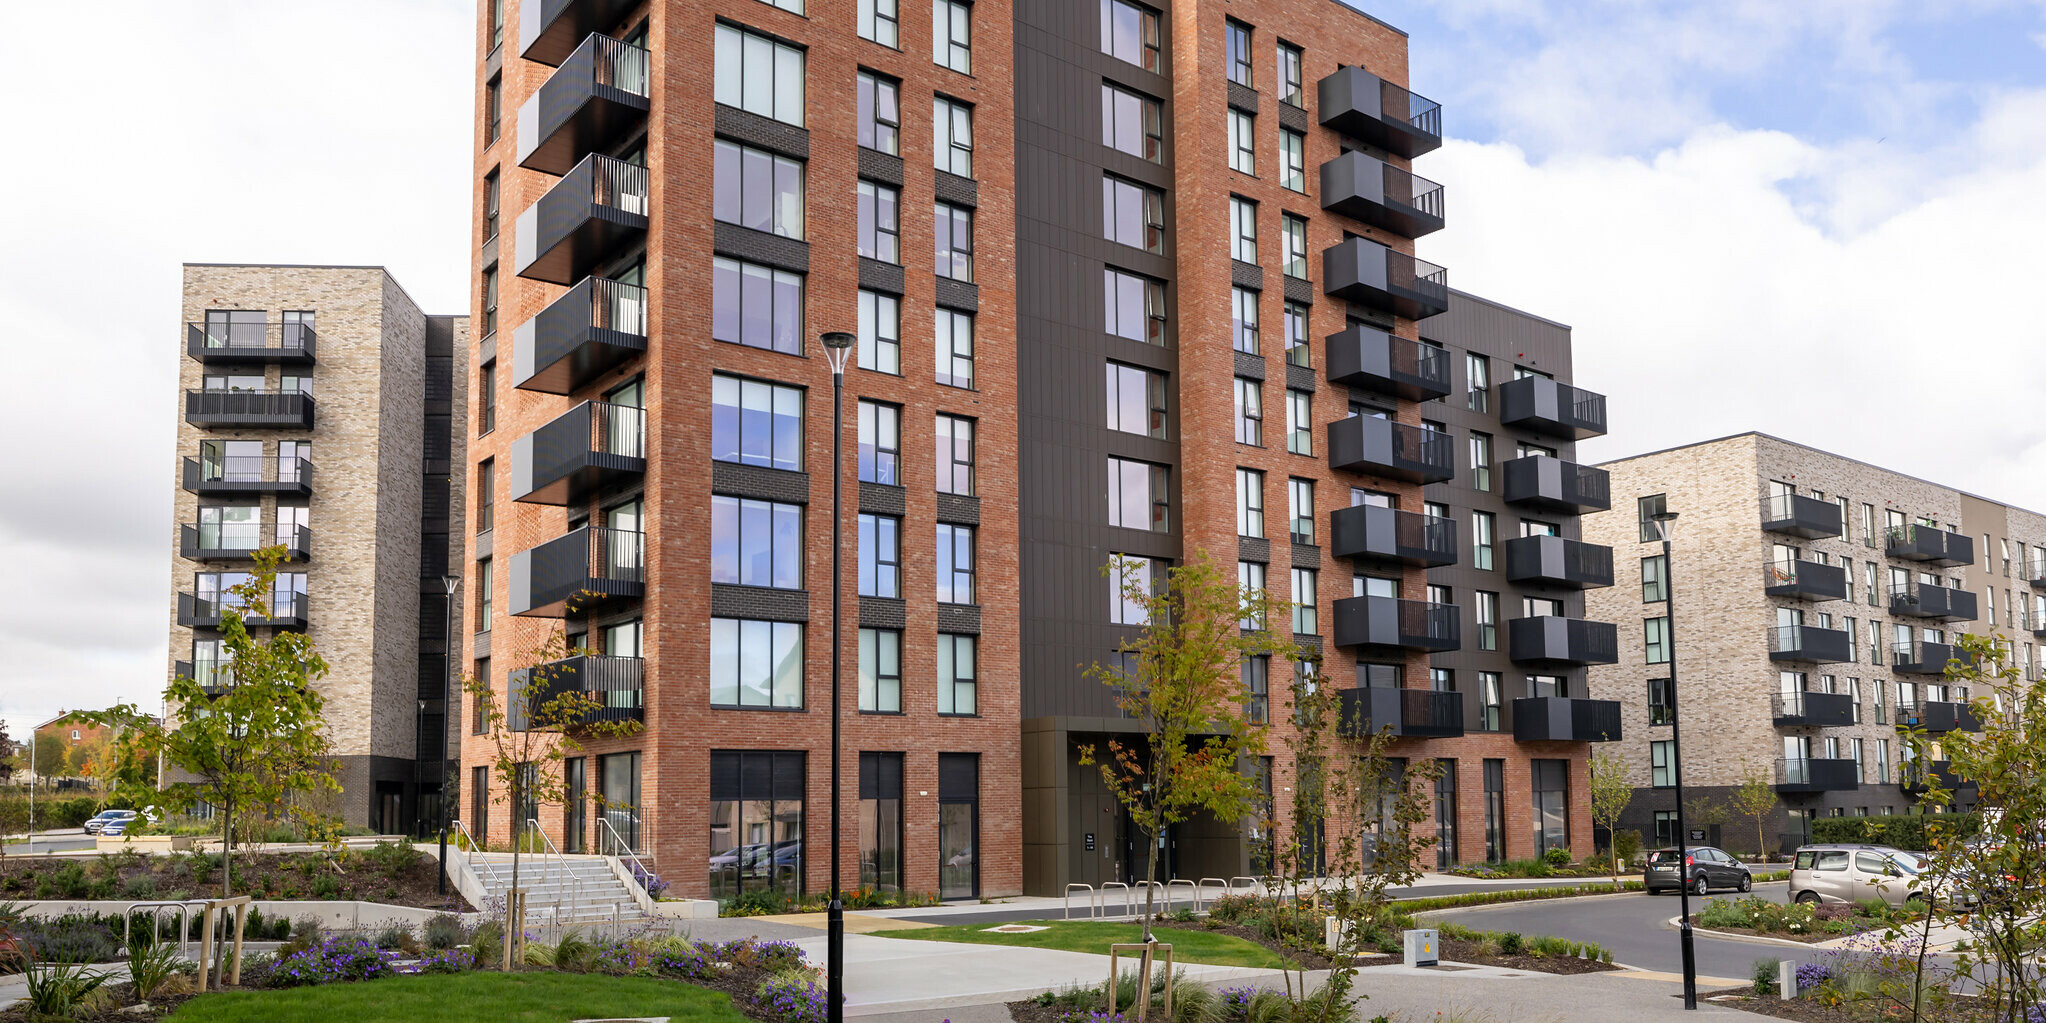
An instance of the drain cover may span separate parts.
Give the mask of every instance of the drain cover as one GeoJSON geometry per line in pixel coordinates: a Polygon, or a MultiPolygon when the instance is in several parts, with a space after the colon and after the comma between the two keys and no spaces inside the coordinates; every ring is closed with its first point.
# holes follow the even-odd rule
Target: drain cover
{"type": "Polygon", "coordinates": [[[1038,926],[1018,924],[1010,924],[983,929],[987,933],[1021,934],[1049,930],[1044,926],[1038,926]]]}

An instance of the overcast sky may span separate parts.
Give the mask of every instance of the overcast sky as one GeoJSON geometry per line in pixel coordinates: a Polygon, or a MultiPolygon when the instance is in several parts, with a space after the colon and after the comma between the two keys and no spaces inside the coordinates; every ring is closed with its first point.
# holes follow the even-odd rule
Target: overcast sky
{"type": "MultiPolygon", "coordinates": [[[[1613,434],[1582,449],[1600,459],[1757,428],[1992,496],[2046,510],[2040,239],[2046,236],[2046,1],[1730,0],[1726,2],[1399,0],[1366,8],[1412,35],[1413,89],[1443,103],[1447,143],[1416,169],[1446,185],[1450,228],[1422,242],[1422,255],[1448,267],[1453,285],[1575,326],[1578,383],[1609,395],[1613,434]]],[[[0,617],[0,715],[17,733],[64,708],[157,699],[167,664],[181,262],[382,263],[429,312],[465,312],[473,4],[460,0],[357,0],[344,4],[107,0],[87,35],[65,4],[0,4],[0,96],[8,97],[0,191],[0,296],[8,361],[0,427],[11,440],[0,480],[0,586],[12,613],[0,617]]]]}

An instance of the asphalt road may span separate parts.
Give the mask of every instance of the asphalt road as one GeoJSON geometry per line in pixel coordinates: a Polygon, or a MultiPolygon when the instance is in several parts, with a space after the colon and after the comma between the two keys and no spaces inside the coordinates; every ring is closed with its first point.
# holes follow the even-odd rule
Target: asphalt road
{"type": "MultiPolygon", "coordinates": [[[[985,912],[941,915],[905,915],[905,919],[948,925],[992,924],[1060,917],[1058,909],[1004,909],[992,907],[985,912]]],[[[1388,889],[1394,899],[1437,896],[1500,890],[1499,882],[1463,884],[1439,884],[1421,888],[1388,889]]],[[[1076,892],[1072,903],[1074,918],[1083,918],[1086,913],[1086,904],[1081,894],[1076,892]]],[[[1610,881],[1603,879],[1586,879],[1579,887],[1610,887],[1610,881]]],[[[1188,900],[1187,888],[1180,887],[1174,890],[1176,908],[1188,900]]],[[[1676,915],[1673,909],[1668,915],[1676,915]]]]}
{"type": "MultiPolygon", "coordinates": [[[[96,837],[80,834],[49,837],[37,837],[33,844],[33,850],[38,853],[52,851],[62,851],[88,849],[96,846],[96,837]]],[[[30,852],[30,845],[25,842],[13,842],[5,845],[5,855],[16,855],[30,852]]]]}
{"type": "MultiPolygon", "coordinates": [[[[1612,951],[1616,963],[1662,972],[1682,971],[1679,931],[1669,922],[1680,914],[1677,896],[1635,893],[1610,897],[1519,903],[1442,912],[1434,918],[1484,930],[1548,935],[1567,939],[1595,941],[1612,951]]],[[[1737,979],[1750,977],[1754,960],[1767,958],[1800,958],[1797,948],[1694,935],[1698,975],[1737,979]]],[[[1753,895],[1781,903],[1787,896],[1787,883],[1756,884],[1753,895]]],[[[1692,898],[1694,914],[1700,910],[1700,899],[1692,898]]],[[[1730,891],[1713,897],[1740,897],[1730,891]]]]}

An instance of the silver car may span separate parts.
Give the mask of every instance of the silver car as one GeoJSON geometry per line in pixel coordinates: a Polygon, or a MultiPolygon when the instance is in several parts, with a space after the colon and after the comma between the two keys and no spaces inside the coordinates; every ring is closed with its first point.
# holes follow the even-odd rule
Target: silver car
{"type": "Polygon", "coordinates": [[[1896,907],[1913,900],[1924,901],[1928,894],[1921,890],[1922,861],[1914,855],[1886,846],[1847,844],[1801,846],[1796,852],[1789,884],[1791,899],[1801,903],[1854,903],[1869,899],[1880,899],[1896,907]]]}

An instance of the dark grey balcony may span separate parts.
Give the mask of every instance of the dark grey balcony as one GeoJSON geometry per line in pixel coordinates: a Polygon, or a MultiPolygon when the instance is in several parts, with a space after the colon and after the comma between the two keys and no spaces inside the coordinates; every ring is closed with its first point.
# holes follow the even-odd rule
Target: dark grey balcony
{"type": "Polygon", "coordinates": [[[1566,514],[1578,514],[1609,509],[1611,504],[1609,474],[1604,470],[1543,455],[1534,455],[1507,460],[1502,465],[1503,482],[1502,497],[1506,502],[1566,514]]]}
{"type": "Polygon", "coordinates": [[[1342,737],[1363,738],[1388,730],[1396,737],[1449,738],[1464,735],[1462,694],[1457,692],[1384,687],[1364,687],[1339,691],[1337,732],[1342,737]]]}
{"type": "MultiPolygon", "coordinates": [[[[305,628],[308,621],[309,600],[305,593],[289,592],[273,596],[266,615],[245,615],[243,620],[245,627],[305,628]]],[[[185,627],[217,629],[221,626],[224,610],[231,605],[223,601],[239,602],[239,597],[230,595],[225,598],[202,598],[192,593],[180,592],[178,596],[177,624],[185,627]]]]}
{"type": "Polygon", "coordinates": [[[622,140],[646,117],[650,104],[648,97],[649,51],[606,35],[591,34],[518,110],[518,165],[549,174],[562,174],[592,152],[603,150],[622,140]]]}
{"type": "Polygon", "coordinates": [[[1963,651],[1950,644],[1921,640],[1896,642],[1892,647],[1892,670],[1898,673],[1944,675],[1950,661],[1959,658],[1966,659],[1963,651]]]}
{"type": "Polygon", "coordinates": [[[1778,727],[1840,727],[1854,724],[1854,703],[1851,695],[1808,691],[1778,693],[1772,697],[1773,724],[1778,727]]]}
{"type": "Polygon", "coordinates": [[[316,334],[312,326],[303,323],[230,321],[226,323],[188,323],[188,357],[208,365],[311,365],[315,360],[316,334]]]}
{"type": "Polygon", "coordinates": [[[311,531],[307,526],[292,526],[280,533],[259,523],[202,523],[180,526],[180,553],[184,559],[198,561],[245,560],[252,558],[255,551],[277,545],[283,546],[292,562],[310,560],[311,531]]]}
{"type": "Polygon", "coordinates": [[[580,162],[519,217],[516,230],[516,272],[520,277],[566,285],[588,275],[597,265],[644,241],[648,226],[649,194],[646,168],[594,153],[580,162]]]}
{"type": "Polygon", "coordinates": [[[645,288],[602,278],[585,278],[513,331],[513,381],[518,389],[567,395],[621,365],[644,354],[647,348],[646,324],[647,300],[645,288]]]}
{"type": "Polygon", "coordinates": [[[1917,524],[1890,527],[1886,532],[1885,543],[1886,552],[1891,558],[1939,565],[1972,565],[1975,560],[1973,539],[1965,534],[1917,524]]]}
{"type": "Polygon", "coordinates": [[[524,59],[551,66],[561,65],[588,35],[613,30],[638,6],[638,0],[524,0],[519,5],[518,20],[519,25],[518,54],[524,59]]]}
{"type": "Polygon", "coordinates": [[[1441,145],[1441,105],[1354,66],[1342,67],[1317,83],[1317,98],[1320,123],[1359,140],[1408,158],[1428,153],[1441,145]]]}
{"type": "Polygon", "coordinates": [[[1965,779],[1954,772],[1951,761],[1943,760],[1924,760],[1920,761],[1907,761],[1899,765],[1898,786],[1903,793],[1914,797],[1921,795],[1935,786],[1949,793],[1956,802],[1973,801],[1979,797],[1979,783],[1965,779]]]}
{"type": "Polygon", "coordinates": [[[314,404],[312,395],[300,392],[277,393],[230,390],[192,390],[187,392],[186,421],[193,426],[202,427],[276,428],[310,430],[314,424],[314,404]]]}
{"type": "Polygon", "coordinates": [[[1854,661],[1854,650],[1850,639],[1845,631],[1805,625],[1784,625],[1769,628],[1770,660],[1778,662],[1799,662],[1830,663],[1854,661]]]}
{"type": "Polygon", "coordinates": [[[1446,269],[1364,238],[1350,238],[1323,251],[1323,287],[1326,294],[1409,319],[1425,319],[1446,311],[1448,300],[1446,269]]]}
{"type": "Polygon", "coordinates": [[[1327,432],[1330,468],[1416,483],[1438,483],[1453,479],[1455,474],[1453,447],[1449,434],[1369,416],[1355,415],[1328,424],[1327,432]]]}
{"type": "Polygon", "coordinates": [[[532,710],[542,709],[566,693],[584,692],[598,704],[573,718],[577,724],[643,722],[643,666],[641,658],[583,655],[550,662],[531,669],[514,669],[510,674],[512,692],[521,698],[514,698],[507,710],[507,727],[513,731],[528,731],[532,710]]]}
{"type": "Polygon", "coordinates": [[[1890,611],[1893,615],[1940,621],[1972,621],[1978,617],[1978,596],[1972,591],[1913,581],[1904,589],[1893,589],[1890,594],[1890,611]]]}
{"type": "Polygon", "coordinates": [[[1614,664],[1618,662],[1617,627],[1612,623],[1553,616],[1515,618],[1508,622],[1509,658],[1516,663],[1560,665],[1614,664]]]}
{"type": "Polygon", "coordinates": [[[1842,513],[1838,505],[1815,498],[1792,494],[1780,494],[1761,498],[1761,527],[1764,531],[1788,534],[1810,539],[1840,536],[1843,531],[1842,513]]]}
{"type": "Polygon", "coordinates": [[[1953,701],[1927,701],[1923,702],[1900,704],[1897,708],[1897,725],[1899,729],[1916,728],[1932,733],[1944,733],[1956,731],[1982,732],[1982,725],[1971,704],[1953,701]]]}
{"type": "Polygon", "coordinates": [[[1330,549],[1333,556],[1387,561],[1408,565],[1435,567],[1455,564],[1457,557],[1457,535],[1453,519],[1382,507],[1354,506],[1332,511],[1330,518],[1330,549]]]}
{"type": "Polygon", "coordinates": [[[511,613],[519,616],[558,617],[581,612],[610,601],[641,598],[645,591],[643,533],[586,525],[556,539],[512,556],[510,578],[511,613]]]}
{"type": "Polygon", "coordinates": [[[1529,376],[1498,385],[1501,401],[1500,420],[1503,425],[1518,427],[1540,434],[1578,441],[1607,433],[1606,397],[1600,394],[1538,376],[1529,376]]]}
{"type": "Polygon", "coordinates": [[[1330,382],[1366,389],[1415,401],[1424,401],[1449,394],[1452,386],[1449,358],[1445,349],[1361,325],[1354,325],[1325,339],[1326,373],[1330,382]]]}
{"type": "Polygon", "coordinates": [[[1617,701],[1556,697],[1519,698],[1513,701],[1513,728],[1516,741],[1610,742],[1622,739],[1621,704],[1617,701]]]}
{"type": "Polygon", "coordinates": [[[1460,645],[1460,630],[1456,606],[1379,596],[1358,596],[1338,599],[1334,603],[1333,643],[1338,646],[1355,646],[1434,651],[1457,650],[1460,645]]]}
{"type": "Polygon", "coordinates": [[[1613,554],[1610,547],[1554,536],[1527,536],[1507,540],[1505,545],[1507,579],[1512,582],[1566,587],[1578,589],[1612,586],[1614,582],[1613,554]]]}
{"type": "Polygon", "coordinates": [[[1323,164],[1320,169],[1321,199],[1323,208],[1409,238],[1417,238],[1445,227],[1443,186],[1358,151],[1351,151],[1323,164]]]}
{"type": "Polygon", "coordinates": [[[637,408],[589,400],[513,443],[511,491],[513,501],[538,504],[573,505],[584,503],[596,491],[642,478],[646,468],[644,440],[644,411],[637,408]]]}
{"type": "Polygon", "coordinates": [[[185,458],[183,465],[183,488],[190,493],[208,496],[271,494],[309,496],[311,492],[312,465],[308,459],[264,456],[229,456],[215,459],[185,458]]]}
{"type": "Polygon", "coordinates": [[[1786,758],[1775,760],[1775,788],[1779,794],[1814,794],[1832,791],[1853,791],[1859,786],[1859,765],[1853,759],[1818,759],[1786,758]]]}
{"type": "Polygon", "coordinates": [[[1795,559],[1764,565],[1765,595],[1818,601],[1845,599],[1847,582],[1845,569],[1840,566],[1795,559]]]}

